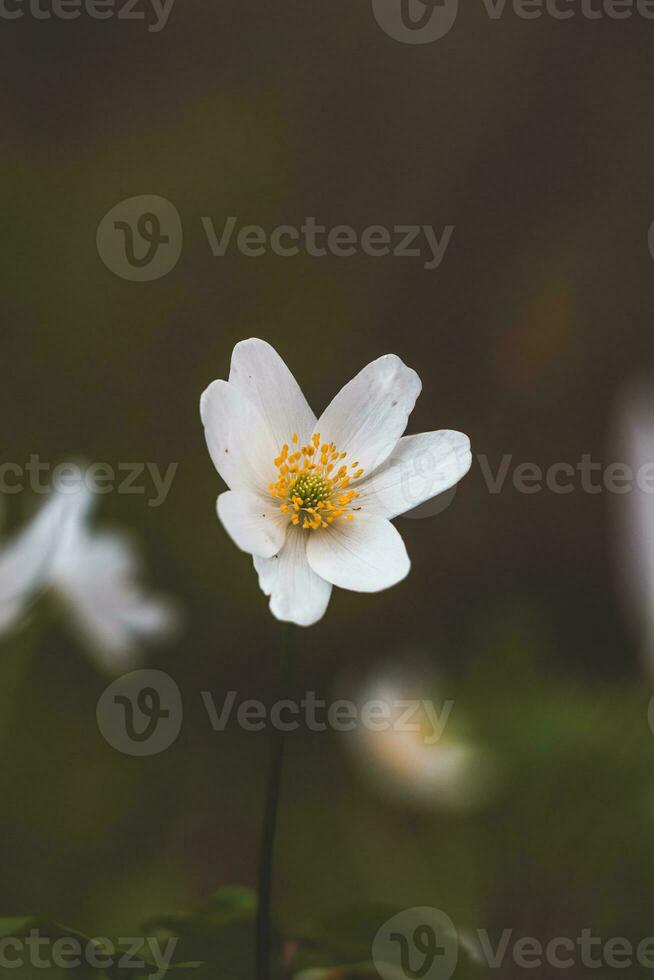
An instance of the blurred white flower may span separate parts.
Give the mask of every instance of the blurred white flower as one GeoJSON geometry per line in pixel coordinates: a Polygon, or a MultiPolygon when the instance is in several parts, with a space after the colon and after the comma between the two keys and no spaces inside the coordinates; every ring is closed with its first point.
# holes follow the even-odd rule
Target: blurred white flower
{"type": "Polygon", "coordinates": [[[28,525],[13,537],[0,553],[0,633],[7,632],[18,624],[36,595],[47,583],[60,539],[74,519],[74,506],[70,498],[56,496],[51,498],[28,525]]]}
{"type": "Polygon", "coordinates": [[[631,468],[631,484],[627,493],[617,495],[617,535],[616,546],[620,583],[627,613],[641,639],[643,663],[649,671],[654,671],[654,383],[636,382],[625,389],[619,401],[614,432],[615,449],[619,460],[631,468]]]}
{"type": "Polygon", "coordinates": [[[488,752],[456,735],[454,723],[451,718],[452,702],[436,705],[430,685],[417,686],[413,678],[404,681],[395,674],[382,675],[367,683],[358,698],[359,718],[365,719],[365,705],[384,704],[389,721],[387,725],[359,723],[352,735],[348,735],[360,767],[365,775],[379,793],[404,806],[466,810],[479,805],[486,800],[495,780],[495,767],[488,752]]]}
{"type": "Polygon", "coordinates": [[[215,467],[230,489],[218,497],[218,516],[237,546],[253,556],[262,591],[270,597],[270,609],[276,618],[308,627],[322,618],[328,605],[333,585],[358,592],[376,592],[395,585],[407,575],[411,566],[402,538],[390,521],[394,518],[453,486],[469,470],[471,459],[469,439],[460,432],[445,430],[401,438],[421,388],[420,378],[395,355],[385,355],[367,366],[339,392],[318,421],[291,373],[275,350],[261,339],[240,342],[233,351],[229,381],[214,381],[201,396],[201,412],[208,447],[215,467]]]}
{"type": "Polygon", "coordinates": [[[66,607],[76,628],[103,668],[114,672],[137,662],[144,642],[163,638],[172,630],[178,618],[170,601],[148,595],[138,581],[141,571],[141,566],[130,540],[117,532],[96,532],[90,528],[89,519],[94,503],[94,490],[86,482],[73,492],[54,491],[55,499],[69,499],[73,518],[66,522],[49,566],[47,584],[66,607]]]}

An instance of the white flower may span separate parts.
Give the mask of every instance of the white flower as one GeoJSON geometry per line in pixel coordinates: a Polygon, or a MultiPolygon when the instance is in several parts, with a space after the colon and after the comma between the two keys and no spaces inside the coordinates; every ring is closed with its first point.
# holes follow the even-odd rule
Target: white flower
{"type": "Polygon", "coordinates": [[[27,526],[19,532],[0,554],[0,634],[17,625],[39,590],[45,586],[60,538],[72,518],[72,505],[69,499],[58,497],[50,500],[27,526]]]}
{"type": "Polygon", "coordinates": [[[161,638],[172,629],[176,620],[175,612],[167,601],[146,595],[138,580],[141,569],[130,540],[116,532],[93,532],[89,525],[89,517],[94,504],[94,489],[86,481],[72,492],[54,491],[54,500],[68,500],[73,513],[59,537],[53,558],[49,565],[47,584],[66,607],[78,631],[105,669],[117,670],[135,663],[140,653],[143,641],[161,638]]]}
{"type": "Polygon", "coordinates": [[[643,661],[650,672],[654,667],[654,386],[643,383],[633,385],[623,393],[617,415],[616,447],[623,463],[630,467],[633,484],[628,492],[616,496],[618,523],[617,541],[620,578],[627,612],[641,636],[643,661]]]}
{"type": "Polygon", "coordinates": [[[405,681],[395,675],[383,673],[366,684],[358,699],[359,717],[364,720],[367,706],[384,706],[384,722],[380,725],[381,714],[371,715],[375,722],[368,724],[360,723],[348,739],[355,753],[355,759],[377,792],[404,806],[466,810],[478,805],[486,799],[494,781],[495,767],[489,753],[458,736],[454,730],[455,723],[450,717],[452,705],[437,708],[432,699],[431,686],[423,682],[417,686],[414,678],[407,676],[405,681]]]}
{"type": "Polygon", "coordinates": [[[201,396],[201,413],[211,459],[230,490],[218,497],[218,515],[237,547],[252,555],[262,591],[271,597],[270,608],[275,618],[307,627],[324,616],[333,586],[360,592],[376,592],[397,584],[408,574],[411,565],[402,539],[390,520],[456,484],[471,465],[470,442],[464,434],[446,430],[401,438],[421,387],[418,375],[394,355],[386,355],[368,365],[341,391],[317,420],[291,373],[274,349],[262,340],[252,339],[239,343],[233,351],[229,381],[215,380],[201,396]]]}

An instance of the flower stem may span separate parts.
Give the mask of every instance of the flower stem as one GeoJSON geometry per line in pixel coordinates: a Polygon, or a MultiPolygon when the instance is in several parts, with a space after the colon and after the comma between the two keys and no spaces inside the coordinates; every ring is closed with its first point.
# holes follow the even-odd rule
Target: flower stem
{"type": "MultiPolygon", "coordinates": [[[[271,904],[274,852],[286,741],[284,730],[276,730],[273,734],[269,777],[263,822],[263,829],[260,853],[257,925],[256,965],[256,980],[271,980],[271,904]]],[[[288,626],[285,656],[286,663],[282,697],[288,696],[293,672],[294,627],[288,626]]]]}

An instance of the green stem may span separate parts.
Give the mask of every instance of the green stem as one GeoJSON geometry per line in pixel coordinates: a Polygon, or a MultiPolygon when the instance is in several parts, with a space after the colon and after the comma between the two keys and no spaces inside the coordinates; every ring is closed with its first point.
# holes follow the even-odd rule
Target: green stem
{"type": "MultiPolygon", "coordinates": [[[[271,918],[271,904],[273,877],[273,868],[275,844],[286,741],[284,731],[278,730],[273,733],[270,769],[263,822],[263,829],[260,853],[257,926],[256,965],[256,980],[271,980],[271,941],[272,937],[271,918]]],[[[282,697],[288,696],[292,680],[293,664],[294,627],[289,627],[286,648],[286,663],[285,678],[281,693],[282,697]]]]}

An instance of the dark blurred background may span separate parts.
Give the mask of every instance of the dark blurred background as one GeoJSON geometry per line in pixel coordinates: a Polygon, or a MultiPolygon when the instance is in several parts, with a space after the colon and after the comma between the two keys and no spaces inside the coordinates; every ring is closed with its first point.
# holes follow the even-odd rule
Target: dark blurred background
{"type": "MultiPolygon", "coordinates": [[[[506,453],[514,460],[501,493],[490,494],[477,461],[447,511],[428,520],[399,520],[414,566],[408,579],[388,593],[368,597],[336,591],[325,620],[301,634],[297,688],[329,694],[339,677],[362,676],[382,660],[417,652],[431,661],[476,735],[502,758],[504,775],[493,802],[475,814],[411,813],[377,798],[335,736],[297,735],[289,748],[278,857],[278,908],[287,932],[298,937],[321,908],[348,900],[440,906],[460,924],[574,937],[582,926],[640,938],[650,930],[654,740],[647,725],[648,682],[638,655],[638,637],[620,610],[612,509],[626,502],[605,493],[519,494],[510,483],[515,464],[611,460],[610,433],[619,389],[651,366],[654,267],[646,236],[653,216],[652,21],[520,19],[510,11],[492,22],[481,4],[466,4],[450,34],[433,44],[404,45],[383,33],[367,2],[177,2],[163,31],[151,34],[142,21],[0,20],[0,215],[3,379],[0,398],[4,459],[147,461],[180,466],[165,506],[150,509],[145,497],[114,494],[101,499],[98,522],[129,527],[142,541],[151,583],[178,598],[186,613],[181,634],[150,661],[176,678],[185,698],[186,720],[181,739],[164,755],[144,760],[122,758],[101,739],[94,708],[106,681],[64,627],[26,631],[6,649],[6,663],[22,664],[7,728],[0,824],[1,903],[7,915],[40,911],[95,934],[132,928],[149,916],[199,903],[220,885],[254,882],[269,737],[211,730],[198,692],[269,698],[278,681],[285,634],[270,615],[248,558],[233,547],[214,516],[220,484],[205,447],[197,400],[210,380],[227,376],[232,346],[243,337],[263,336],[286,358],[317,413],[363,364],[390,350],[419,371],[424,387],[408,429],[460,428],[495,473],[506,453]],[[315,216],[322,225],[455,225],[444,263],[432,272],[410,258],[212,255],[199,219],[210,215],[219,229],[228,216],[269,228],[315,216]],[[154,282],[125,282],[103,264],[95,244],[101,218],[119,201],[141,194],[162,195],[178,208],[184,228],[184,250],[173,272],[154,282]]],[[[22,520],[34,503],[27,494],[6,502],[22,520]]]]}

